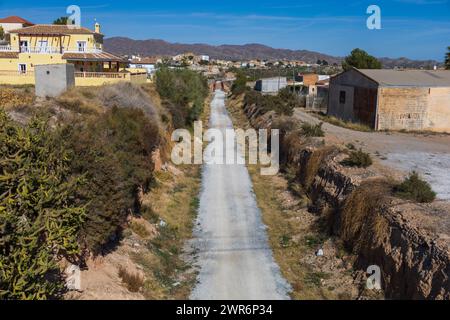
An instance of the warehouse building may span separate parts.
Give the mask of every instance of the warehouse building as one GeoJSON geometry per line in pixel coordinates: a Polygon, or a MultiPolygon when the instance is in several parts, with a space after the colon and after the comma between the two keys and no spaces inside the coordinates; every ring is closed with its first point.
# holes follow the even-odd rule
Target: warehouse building
{"type": "Polygon", "coordinates": [[[330,82],[328,110],[328,114],[344,120],[361,123],[369,126],[376,130],[423,130],[439,132],[450,132],[450,71],[440,70],[433,71],[425,70],[359,70],[354,68],[332,78],[330,82]]]}

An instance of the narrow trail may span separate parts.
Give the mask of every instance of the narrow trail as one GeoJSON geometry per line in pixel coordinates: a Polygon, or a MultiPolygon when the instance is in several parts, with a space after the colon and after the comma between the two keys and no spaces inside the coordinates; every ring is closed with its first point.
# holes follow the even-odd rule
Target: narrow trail
{"type": "MultiPolygon", "coordinates": [[[[253,191],[252,183],[246,166],[236,164],[230,165],[204,164],[202,176],[202,187],[199,212],[193,245],[199,254],[197,262],[199,269],[198,282],[191,295],[190,299],[227,300],[274,300],[289,299],[290,286],[282,276],[278,266],[275,262],[268,241],[266,227],[262,221],[260,212],[253,191]]],[[[225,95],[223,91],[216,90],[211,105],[210,128],[222,129],[232,128],[232,122],[225,108],[225,95]]]]}

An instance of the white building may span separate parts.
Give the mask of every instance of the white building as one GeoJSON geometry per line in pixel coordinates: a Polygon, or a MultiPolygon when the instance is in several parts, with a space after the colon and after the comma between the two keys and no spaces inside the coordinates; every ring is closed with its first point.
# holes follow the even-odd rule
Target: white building
{"type": "Polygon", "coordinates": [[[0,25],[3,29],[5,33],[9,33],[10,30],[14,30],[23,28],[24,27],[33,26],[34,24],[20,17],[16,16],[10,16],[0,20],[0,25]]]}
{"type": "Polygon", "coordinates": [[[130,68],[137,68],[146,69],[148,75],[153,75],[156,71],[156,69],[157,59],[152,57],[137,57],[133,56],[130,62],[130,68]]]}

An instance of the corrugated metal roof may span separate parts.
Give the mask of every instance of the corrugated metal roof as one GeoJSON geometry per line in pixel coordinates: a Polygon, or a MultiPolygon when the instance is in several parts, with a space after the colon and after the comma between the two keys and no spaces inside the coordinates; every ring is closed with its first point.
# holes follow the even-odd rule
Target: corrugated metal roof
{"type": "Polygon", "coordinates": [[[376,69],[355,69],[376,82],[381,86],[402,86],[425,87],[450,87],[450,70],[398,70],[376,69]]]}

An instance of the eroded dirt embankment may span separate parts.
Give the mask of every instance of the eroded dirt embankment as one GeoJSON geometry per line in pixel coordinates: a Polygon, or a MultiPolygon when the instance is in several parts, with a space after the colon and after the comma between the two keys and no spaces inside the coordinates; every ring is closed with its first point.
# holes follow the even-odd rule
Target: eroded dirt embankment
{"type": "MultiPolygon", "coordinates": [[[[330,234],[336,235],[343,240],[347,248],[358,256],[354,268],[366,270],[368,266],[375,265],[380,267],[382,275],[382,285],[387,298],[414,299],[450,299],[450,282],[449,235],[446,228],[441,226],[448,224],[448,217],[445,211],[439,204],[421,205],[393,197],[391,192],[393,181],[377,163],[368,169],[357,169],[344,167],[340,163],[347,155],[344,147],[327,143],[326,139],[312,138],[306,139],[294,131],[285,128],[282,132],[281,152],[283,165],[295,173],[295,181],[313,202],[310,209],[319,214],[330,234]]],[[[257,128],[273,128],[278,121],[276,115],[271,112],[263,114],[256,105],[241,104],[243,108],[252,125],[257,128]]]]}

